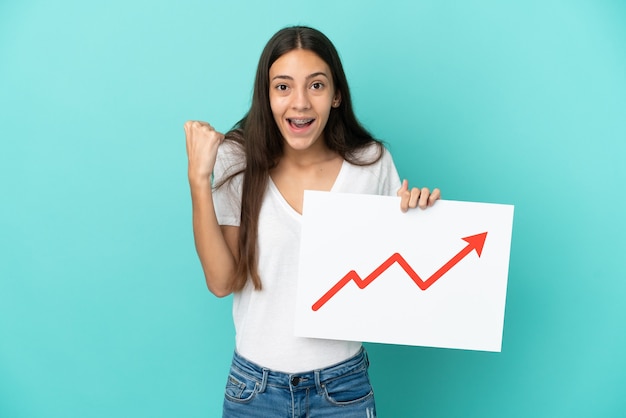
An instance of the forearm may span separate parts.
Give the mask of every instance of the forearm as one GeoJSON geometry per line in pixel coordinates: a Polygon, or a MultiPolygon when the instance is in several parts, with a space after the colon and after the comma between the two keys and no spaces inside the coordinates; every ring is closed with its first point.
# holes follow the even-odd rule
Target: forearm
{"type": "Polygon", "coordinates": [[[218,223],[213,203],[210,182],[191,183],[191,187],[193,218],[193,230],[196,249],[204,272],[206,283],[209,290],[218,297],[222,297],[231,293],[236,267],[236,242],[232,236],[227,240],[222,229],[218,223]]]}

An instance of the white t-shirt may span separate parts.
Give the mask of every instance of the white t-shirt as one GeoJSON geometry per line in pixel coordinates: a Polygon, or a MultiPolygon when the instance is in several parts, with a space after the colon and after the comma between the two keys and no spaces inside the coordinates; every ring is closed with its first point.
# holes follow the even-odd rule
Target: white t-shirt
{"type": "MultiPolygon", "coordinates": [[[[244,357],[264,367],[277,371],[293,373],[320,369],[340,362],[356,354],[362,344],[357,342],[294,337],[294,320],[301,228],[301,215],[289,205],[270,178],[259,216],[258,243],[258,267],[263,287],[262,291],[255,291],[250,280],[243,290],[234,294],[233,305],[233,316],[236,332],[236,350],[244,357]]],[[[383,195],[396,195],[401,183],[390,153],[385,149],[382,157],[377,163],[366,166],[357,166],[344,161],[331,191],[336,192],[383,195]]],[[[238,226],[240,222],[242,174],[213,192],[215,209],[219,224],[238,226]]],[[[236,172],[245,165],[242,150],[236,145],[227,141],[220,146],[214,172],[214,179],[217,183],[228,174],[236,172]]],[[[370,160],[377,155],[378,148],[373,145],[362,150],[359,159],[370,160]]]]}

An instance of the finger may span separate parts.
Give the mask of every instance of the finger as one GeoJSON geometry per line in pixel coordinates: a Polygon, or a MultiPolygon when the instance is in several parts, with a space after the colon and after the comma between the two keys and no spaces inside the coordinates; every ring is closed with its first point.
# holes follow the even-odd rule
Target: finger
{"type": "Polygon", "coordinates": [[[420,189],[413,187],[410,192],[410,196],[408,205],[411,209],[417,207],[419,196],[420,198],[420,189]]]}
{"type": "Polygon", "coordinates": [[[419,201],[418,206],[423,209],[425,209],[428,205],[428,199],[430,195],[430,190],[426,187],[425,187],[420,190],[419,201]]]}
{"type": "Polygon", "coordinates": [[[190,147],[190,133],[191,121],[186,121],[184,124],[185,137],[186,149],[187,154],[189,155],[190,147]]]}
{"type": "Polygon", "coordinates": [[[401,211],[403,212],[407,212],[409,207],[410,197],[410,193],[407,188],[408,188],[408,181],[404,179],[402,186],[398,191],[397,194],[401,199],[400,203],[401,211]]]}
{"type": "Polygon", "coordinates": [[[210,131],[214,131],[214,129],[211,124],[207,123],[209,122],[199,121],[195,121],[197,129],[201,129],[210,131]]]}
{"type": "Polygon", "coordinates": [[[401,198],[400,207],[402,212],[407,212],[409,208],[409,195],[407,191],[401,198]]]}
{"type": "Polygon", "coordinates": [[[401,187],[397,192],[397,196],[401,196],[408,191],[408,180],[404,179],[402,183],[401,187]]]}
{"type": "Polygon", "coordinates": [[[439,189],[437,188],[435,188],[428,198],[428,206],[430,206],[434,205],[435,202],[441,198],[441,193],[439,189]]]}

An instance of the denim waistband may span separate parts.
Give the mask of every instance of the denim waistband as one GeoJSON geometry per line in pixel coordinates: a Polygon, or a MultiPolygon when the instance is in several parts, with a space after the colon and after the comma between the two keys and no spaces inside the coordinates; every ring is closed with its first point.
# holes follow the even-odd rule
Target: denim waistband
{"type": "Polygon", "coordinates": [[[275,371],[263,367],[252,362],[235,352],[232,365],[253,379],[258,381],[261,386],[260,392],[264,391],[266,385],[270,385],[287,388],[294,390],[307,389],[315,386],[319,387],[325,382],[368,368],[369,364],[366,350],[362,347],[359,352],[346,360],[331,366],[321,369],[297,373],[287,373],[275,371]]]}

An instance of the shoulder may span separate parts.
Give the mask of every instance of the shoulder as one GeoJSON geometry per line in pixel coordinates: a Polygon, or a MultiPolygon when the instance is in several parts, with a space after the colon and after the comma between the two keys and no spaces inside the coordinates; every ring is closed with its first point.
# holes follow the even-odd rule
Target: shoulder
{"type": "Polygon", "coordinates": [[[221,156],[222,158],[239,159],[245,159],[245,151],[243,145],[233,140],[227,139],[219,145],[218,152],[218,156],[221,156]]]}
{"type": "Polygon", "coordinates": [[[218,187],[225,182],[237,179],[237,184],[241,182],[242,172],[244,171],[246,163],[245,152],[243,146],[236,142],[231,140],[226,140],[219,146],[213,172],[214,185],[218,187]]]}
{"type": "MultiPolygon", "coordinates": [[[[373,141],[368,144],[358,149],[352,153],[352,160],[358,165],[380,165],[384,166],[393,165],[393,160],[391,154],[387,148],[383,143],[373,141]]],[[[349,158],[348,162],[353,162],[349,158]]]]}
{"type": "Polygon", "coordinates": [[[382,143],[374,142],[360,149],[353,156],[354,162],[347,161],[348,163],[344,174],[344,178],[349,180],[342,181],[342,186],[337,188],[337,191],[342,191],[352,193],[359,193],[383,195],[395,195],[396,191],[400,188],[400,179],[391,155],[387,148],[382,143]]]}
{"type": "Polygon", "coordinates": [[[244,169],[246,160],[245,157],[245,151],[242,145],[232,140],[226,140],[219,146],[216,161],[216,170],[223,172],[227,175],[231,175],[244,169]]]}

